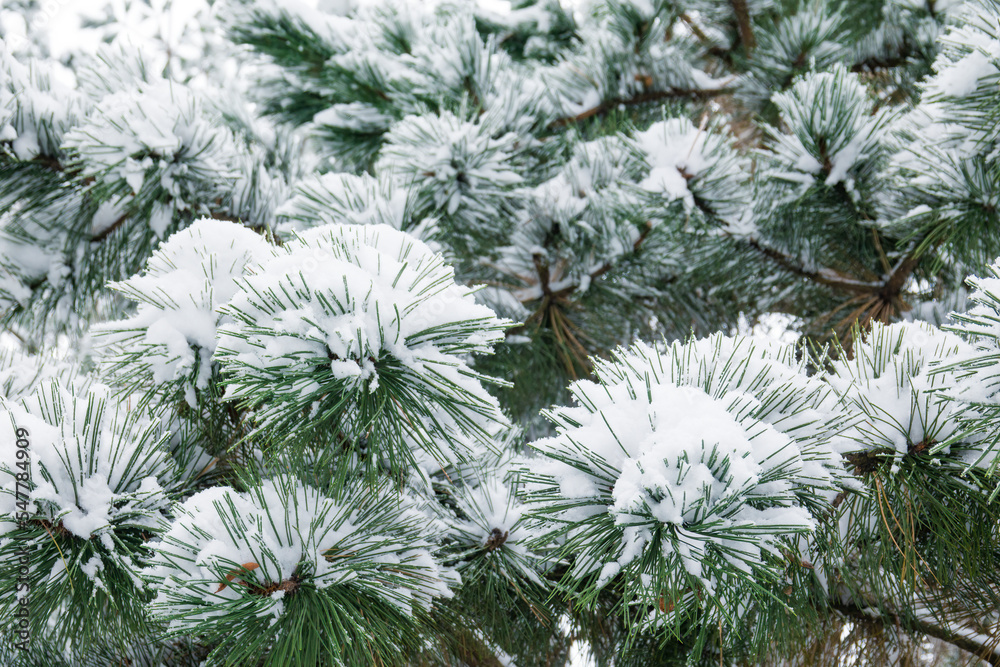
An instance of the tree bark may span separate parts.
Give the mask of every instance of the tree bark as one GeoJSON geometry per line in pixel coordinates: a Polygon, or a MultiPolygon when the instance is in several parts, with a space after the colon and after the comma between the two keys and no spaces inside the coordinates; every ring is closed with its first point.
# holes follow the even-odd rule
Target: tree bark
{"type": "Polygon", "coordinates": [[[741,42],[743,46],[745,54],[749,58],[756,44],[752,26],[750,13],[747,4],[746,0],[730,0],[737,22],[741,42]]]}

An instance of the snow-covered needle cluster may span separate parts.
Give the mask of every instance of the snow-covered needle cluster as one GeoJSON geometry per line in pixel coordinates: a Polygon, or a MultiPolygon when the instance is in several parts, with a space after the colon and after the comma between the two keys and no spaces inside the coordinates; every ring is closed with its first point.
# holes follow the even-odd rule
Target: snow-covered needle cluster
{"type": "Polygon", "coordinates": [[[156,417],[145,411],[130,409],[128,397],[118,397],[105,385],[95,385],[74,392],[53,381],[44,383],[19,401],[0,400],[0,418],[3,424],[4,483],[0,490],[0,550],[7,553],[2,561],[4,618],[11,618],[27,588],[38,593],[37,613],[62,615],[66,620],[54,629],[58,641],[85,643],[107,631],[127,634],[141,628],[141,592],[145,586],[138,572],[149,553],[147,541],[162,530],[162,523],[170,514],[171,494],[178,481],[177,467],[164,444],[167,435],[156,417]],[[17,442],[28,441],[30,458],[17,455],[17,442]],[[12,556],[26,545],[32,557],[26,561],[12,556]]]}
{"type": "Polygon", "coordinates": [[[555,409],[549,415],[559,433],[530,445],[549,460],[535,463],[524,473],[535,514],[543,525],[550,522],[576,556],[569,574],[583,589],[600,590],[613,581],[623,586],[623,603],[646,609],[650,624],[674,624],[673,616],[709,621],[767,599],[767,586],[779,580],[792,535],[812,532],[817,522],[810,511],[825,511],[837,480],[830,411],[836,401],[828,385],[807,376],[793,348],[762,339],[714,337],[657,350],[640,343],[595,366],[598,382],[580,381],[570,387],[577,407],[555,409]],[[707,619],[698,613],[699,607],[711,608],[707,619]]]}
{"type": "Polygon", "coordinates": [[[253,410],[254,434],[275,443],[334,436],[350,448],[363,439],[376,449],[392,450],[402,439],[403,431],[434,452],[437,440],[448,435],[438,419],[446,419],[462,433],[489,440],[490,423],[505,423],[496,400],[483,389],[480,376],[467,365],[464,355],[491,352],[507,325],[488,308],[474,302],[469,289],[455,284],[452,270],[421,241],[390,227],[378,225],[333,225],[311,229],[289,240],[249,270],[251,274],[239,282],[240,289],[221,310],[235,321],[220,328],[218,357],[230,391],[228,397],[253,410]]]}
{"type": "Polygon", "coordinates": [[[261,235],[240,225],[201,219],[162,243],[149,259],[143,273],[110,286],[137,303],[136,313],[126,319],[105,323],[95,328],[117,352],[116,366],[119,377],[126,378],[148,391],[161,391],[168,386],[192,407],[197,405],[196,390],[205,391],[213,377],[213,355],[217,346],[217,328],[229,319],[217,310],[229,301],[238,289],[236,278],[241,277],[251,262],[269,252],[269,244],[261,235]]]}
{"type": "Polygon", "coordinates": [[[182,20],[171,3],[112,3],[86,20],[95,50],[20,37],[50,21],[50,3],[21,0],[0,14],[0,664],[13,666],[566,667],[583,650],[600,666],[928,664],[928,650],[1000,664],[1000,139],[1000,0],[608,0],[562,1],[246,0],[191,4],[182,20]],[[155,33],[136,45],[116,18],[140,16],[155,33]]]}
{"type": "MultiPolygon", "coordinates": [[[[293,478],[278,476],[243,494],[229,487],[215,487],[196,493],[176,508],[176,518],[164,536],[146,574],[156,584],[157,595],[152,604],[153,614],[167,620],[170,633],[206,632],[219,639],[234,660],[249,661],[277,640],[276,652],[281,654],[315,642],[308,635],[319,632],[323,624],[314,615],[321,614],[340,631],[323,642],[322,649],[348,664],[364,659],[365,645],[354,646],[372,624],[403,625],[403,631],[416,632],[413,613],[430,610],[432,598],[451,596],[461,577],[432,556],[438,535],[417,503],[382,484],[360,501],[338,502],[293,478]],[[276,507],[283,508],[283,517],[273,516],[276,507]]],[[[370,642],[396,650],[388,637],[375,637],[370,642]]]]}

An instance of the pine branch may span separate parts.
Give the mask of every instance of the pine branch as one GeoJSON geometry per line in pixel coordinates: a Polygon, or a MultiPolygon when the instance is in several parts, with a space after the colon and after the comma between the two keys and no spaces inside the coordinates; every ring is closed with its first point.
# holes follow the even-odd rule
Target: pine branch
{"type": "Polygon", "coordinates": [[[39,155],[39,156],[30,160],[30,163],[39,165],[47,168],[53,171],[61,172],[65,170],[64,165],[55,157],[51,156],[39,155]]]}
{"type": "Polygon", "coordinates": [[[894,628],[902,626],[955,646],[996,667],[1000,667],[1000,646],[994,638],[983,635],[964,634],[945,623],[936,623],[934,618],[908,619],[893,615],[889,616],[884,613],[868,613],[866,609],[850,603],[837,603],[830,606],[845,616],[868,622],[875,622],[894,628]]]}
{"type": "Polygon", "coordinates": [[[550,277],[548,264],[544,262],[541,254],[535,253],[532,258],[537,273],[539,278],[539,286],[543,296],[548,296],[552,294],[550,286],[550,277]]]}
{"type": "Polygon", "coordinates": [[[688,99],[698,101],[707,100],[732,93],[734,89],[728,88],[696,89],[673,89],[662,91],[651,91],[639,94],[629,98],[617,98],[605,101],[576,115],[557,119],[549,124],[549,129],[570,125],[604,114],[619,106],[635,106],[647,103],[673,99],[688,99]]]}
{"type": "MultiPolygon", "coordinates": [[[[117,218],[114,222],[98,234],[91,237],[90,242],[101,242],[108,238],[114,231],[122,226],[131,216],[127,213],[117,218]]],[[[242,224],[241,220],[235,217],[220,211],[214,210],[207,216],[213,219],[238,223],[242,224]]]]}
{"type": "Polygon", "coordinates": [[[484,646],[482,642],[477,639],[472,632],[468,632],[455,642],[453,648],[458,657],[463,663],[469,667],[503,667],[503,663],[484,646]]]}
{"type": "Polygon", "coordinates": [[[786,271],[808,279],[819,284],[854,293],[868,294],[879,291],[883,288],[883,283],[861,281],[843,277],[830,269],[811,270],[805,267],[796,259],[762,243],[758,239],[748,238],[745,242],[749,247],[775,263],[786,271]]]}
{"type": "Polygon", "coordinates": [[[123,225],[129,218],[129,214],[123,214],[110,225],[104,229],[98,234],[91,237],[90,241],[98,243],[107,239],[112,233],[123,225]]]}
{"type": "Polygon", "coordinates": [[[795,259],[778,250],[765,245],[756,239],[750,238],[746,240],[748,246],[777,264],[787,271],[815,282],[835,289],[861,295],[868,295],[887,307],[895,307],[899,305],[899,297],[905,285],[916,268],[922,255],[919,251],[919,246],[915,247],[899,260],[881,281],[863,281],[845,277],[838,272],[827,268],[816,270],[808,269],[795,259]]]}
{"type": "Polygon", "coordinates": [[[17,339],[19,345],[29,354],[37,354],[39,350],[37,344],[15,329],[10,322],[5,322],[2,328],[3,332],[7,333],[17,339]]]}
{"type": "MultiPolygon", "coordinates": [[[[551,278],[548,264],[543,261],[542,255],[535,253],[532,258],[538,277],[538,293],[534,290],[526,291],[523,301],[528,302],[537,300],[541,296],[548,296],[557,300],[565,298],[579,289],[579,284],[575,283],[553,290],[551,283],[551,278]]],[[[632,246],[632,252],[635,253],[639,251],[653,229],[652,223],[648,222],[632,246]]],[[[589,277],[592,281],[603,276],[615,268],[615,264],[609,261],[602,264],[589,273],[589,277]]]]}
{"type": "Polygon", "coordinates": [[[686,24],[693,35],[701,42],[707,46],[712,47],[713,45],[710,38],[706,34],[686,12],[681,12],[678,17],[686,24]]]}
{"type": "MultiPolygon", "coordinates": [[[[633,254],[639,251],[652,230],[652,224],[648,222],[647,223],[640,235],[633,244],[632,250],[633,254]]],[[[608,273],[614,268],[614,264],[610,262],[606,262],[600,266],[589,274],[591,281],[595,280],[608,273]]],[[[553,297],[558,298],[567,296],[579,289],[579,284],[574,284],[562,288],[554,292],[546,292],[552,294],[553,297]]],[[[548,285],[544,285],[543,290],[549,290],[548,285]]]]}
{"type": "Polygon", "coordinates": [[[919,261],[919,255],[916,249],[912,250],[897,263],[888,276],[880,293],[885,303],[895,303],[898,299],[901,292],[904,286],[911,276],[919,261]]]}

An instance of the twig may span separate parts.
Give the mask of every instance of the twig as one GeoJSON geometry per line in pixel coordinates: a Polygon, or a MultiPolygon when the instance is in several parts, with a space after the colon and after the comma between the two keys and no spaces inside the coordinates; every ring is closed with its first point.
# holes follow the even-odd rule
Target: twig
{"type": "Polygon", "coordinates": [[[549,128],[554,129],[559,127],[576,123],[607,112],[621,105],[631,106],[668,99],[688,98],[698,100],[710,99],[717,96],[732,93],[732,88],[713,88],[711,89],[672,89],[664,91],[649,91],[626,99],[620,98],[608,100],[578,114],[558,119],[550,123],[549,128]]]}
{"type": "Polygon", "coordinates": [[[117,229],[129,218],[129,214],[123,214],[110,225],[99,233],[91,237],[90,242],[100,242],[104,240],[112,234],[117,229]]]}
{"type": "Polygon", "coordinates": [[[791,273],[807,278],[817,283],[847,291],[866,294],[871,293],[881,288],[883,284],[879,282],[867,282],[846,278],[836,277],[830,272],[824,272],[807,269],[790,257],[780,251],[765,245],[753,238],[747,238],[745,241],[747,245],[791,273]]]}
{"type": "Polygon", "coordinates": [[[1000,667],[1000,654],[995,647],[980,643],[970,637],[961,635],[947,627],[943,627],[926,621],[913,618],[904,620],[900,624],[900,619],[897,614],[890,619],[880,612],[875,615],[867,613],[861,608],[854,604],[846,603],[831,603],[831,607],[835,610],[846,616],[868,622],[875,622],[885,625],[890,622],[894,625],[903,625],[914,631],[930,636],[957,647],[996,667],[1000,667]]]}

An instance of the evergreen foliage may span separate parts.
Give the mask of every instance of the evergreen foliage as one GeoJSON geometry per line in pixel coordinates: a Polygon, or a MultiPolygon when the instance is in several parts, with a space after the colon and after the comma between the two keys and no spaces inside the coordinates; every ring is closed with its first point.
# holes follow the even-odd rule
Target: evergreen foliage
{"type": "MultiPolygon", "coordinates": [[[[525,667],[567,665],[582,651],[598,666],[1000,663],[1000,0],[835,0],[513,0],[505,12],[486,2],[232,0],[201,8],[177,45],[169,35],[137,49],[121,32],[118,4],[87,21],[108,43],[58,59],[10,26],[40,30],[49,9],[28,0],[0,8],[0,445],[0,665],[525,667]]],[[[131,14],[153,22],[156,4],[129,3],[131,14]]]]}

